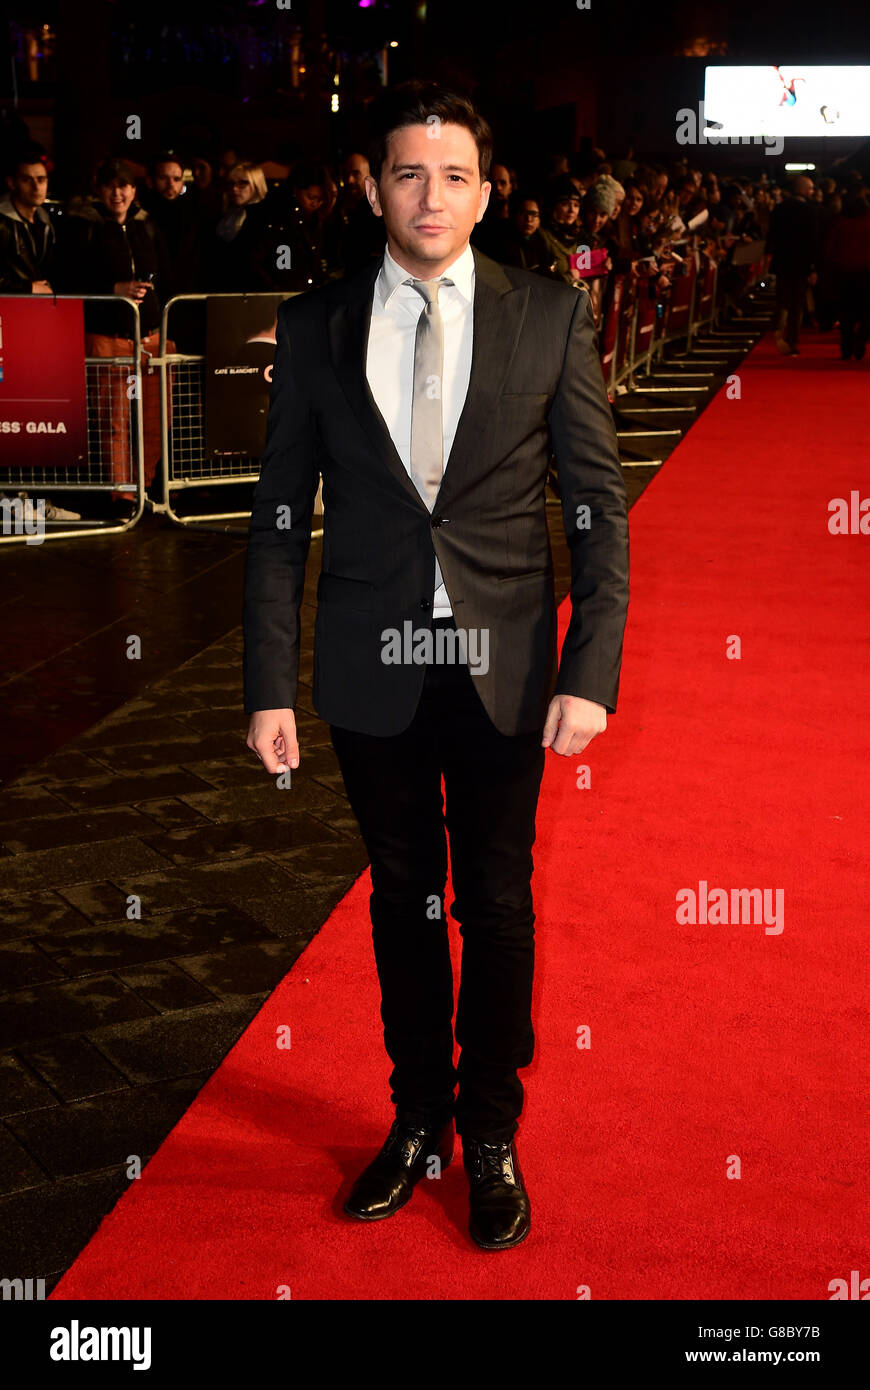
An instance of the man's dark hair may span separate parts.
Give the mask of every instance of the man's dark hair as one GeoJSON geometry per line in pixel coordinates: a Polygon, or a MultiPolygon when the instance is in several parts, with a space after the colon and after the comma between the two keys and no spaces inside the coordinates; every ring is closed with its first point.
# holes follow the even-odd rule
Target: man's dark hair
{"type": "Polygon", "coordinates": [[[15,149],[7,163],[4,172],[10,177],[17,176],[19,169],[24,165],[43,164],[48,172],[48,157],[43,147],[37,144],[29,144],[15,149]]]}
{"type": "Polygon", "coordinates": [[[185,165],[182,157],[174,151],[170,150],[163,150],[158,153],[149,161],[148,168],[148,175],[153,178],[159,165],[172,163],[179,166],[183,174],[185,165]]]}
{"type": "Polygon", "coordinates": [[[433,82],[410,81],[384,92],[373,107],[370,139],[367,152],[372,177],[378,182],[387,156],[388,137],[396,130],[412,125],[429,125],[435,118],[442,123],[460,125],[470,131],[477,145],[481,182],[487,180],[492,162],[493,138],[490,126],[468,97],[456,91],[444,88],[433,82]]]}

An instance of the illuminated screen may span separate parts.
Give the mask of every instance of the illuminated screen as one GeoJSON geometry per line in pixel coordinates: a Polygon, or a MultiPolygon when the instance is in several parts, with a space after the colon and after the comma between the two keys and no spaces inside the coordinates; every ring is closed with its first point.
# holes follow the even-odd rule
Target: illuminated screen
{"type": "Polygon", "coordinates": [[[708,131],[724,137],[758,136],[807,137],[832,136],[866,137],[870,134],[870,66],[849,66],[770,65],[766,66],[726,66],[706,67],[705,75],[704,113],[708,131]]]}

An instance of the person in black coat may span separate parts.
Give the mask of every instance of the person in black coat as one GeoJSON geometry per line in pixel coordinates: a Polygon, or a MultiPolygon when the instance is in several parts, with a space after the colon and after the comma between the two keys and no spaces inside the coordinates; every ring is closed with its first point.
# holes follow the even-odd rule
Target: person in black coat
{"type": "Polygon", "coordinates": [[[56,254],[56,229],[44,206],[48,187],[48,174],[43,154],[40,150],[31,148],[22,152],[11,166],[6,180],[8,195],[0,201],[0,294],[51,294],[56,254]]]}
{"type": "Polygon", "coordinates": [[[166,242],[171,268],[171,282],[167,288],[166,298],[194,291],[198,281],[199,271],[200,243],[203,227],[203,219],[192,196],[185,191],[183,168],[181,161],[171,152],[158,154],[149,166],[148,187],[141,195],[142,205],[160,229],[166,242]]]}
{"type": "Polygon", "coordinates": [[[813,200],[813,180],[805,175],[798,175],[792,185],[792,195],[773,209],[765,250],[772,255],[770,270],[776,278],[777,327],[776,332],[777,347],[783,355],[798,355],[798,337],[806,299],[808,285],[815,283],[820,252],[819,237],[819,207],[813,200]]]}
{"type": "MultiPolygon", "coordinates": [[[[160,328],[161,302],[170,284],[171,272],[168,250],[160,229],[137,202],[134,170],[124,160],[108,159],[101,164],[96,173],[97,201],[78,200],[69,207],[61,236],[57,288],[62,292],[98,295],[117,295],[132,299],[138,304],[142,338],[160,328]]],[[[127,306],[96,302],[86,306],[86,326],[88,333],[126,338],[132,337],[132,316],[127,306]]]]}
{"type": "Polygon", "coordinates": [[[227,173],[223,213],[210,235],[206,237],[203,249],[200,289],[209,292],[232,293],[262,292],[272,287],[265,278],[258,264],[258,253],[265,230],[267,187],[263,169],[258,165],[243,160],[234,164],[227,173]]]}
{"type": "MultiPolygon", "coordinates": [[[[121,298],[133,300],[138,307],[141,351],[150,355],[158,353],[162,307],[171,275],[168,251],[160,229],[136,201],[135,173],[129,164],[117,158],[103,161],[96,173],[97,201],[80,200],[71,206],[64,221],[57,289],[72,294],[120,297],[117,303],[98,299],[85,302],[85,349],[87,357],[132,357],[135,313],[121,298]]],[[[131,400],[127,393],[128,366],[114,363],[96,377],[88,407],[98,425],[104,467],[111,481],[118,485],[112,500],[128,504],[135,487],[135,437],[131,417],[131,400]]],[[[142,371],[140,404],[143,435],[143,471],[146,488],[153,483],[161,450],[159,383],[157,375],[142,371]]],[[[174,343],[167,343],[168,351],[174,351],[174,343]]]]}

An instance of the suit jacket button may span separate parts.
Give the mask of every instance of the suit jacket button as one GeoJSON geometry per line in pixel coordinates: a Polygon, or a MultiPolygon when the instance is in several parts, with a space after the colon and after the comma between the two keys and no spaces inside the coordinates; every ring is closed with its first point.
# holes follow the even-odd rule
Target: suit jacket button
{"type": "Polygon", "coordinates": [[[420,601],[419,607],[423,610],[427,610],[431,607],[431,603],[428,599],[424,599],[420,601]]]}

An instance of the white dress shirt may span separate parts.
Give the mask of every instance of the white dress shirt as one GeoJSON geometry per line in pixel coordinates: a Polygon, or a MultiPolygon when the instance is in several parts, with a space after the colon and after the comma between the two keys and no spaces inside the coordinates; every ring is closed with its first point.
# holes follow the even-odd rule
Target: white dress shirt
{"type": "MultiPolygon", "coordinates": [[[[374,289],[365,373],[371,390],[400,458],[410,477],[411,430],[416,332],[419,317],[425,308],[425,301],[415,288],[402,282],[410,278],[421,278],[401,267],[386,248],[374,289]]],[[[461,254],[441,275],[455,282],[439,291],[438,300],[443,326],[444,350],[442,388],[443,456],[446,466],[468,390],[471,369],[473,334],[474,256],[469,243],[461,254]]],[[[436,585],[432,617],[451,616],[452,608],[436,561],[436,585]]]]}

